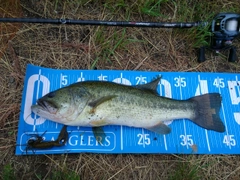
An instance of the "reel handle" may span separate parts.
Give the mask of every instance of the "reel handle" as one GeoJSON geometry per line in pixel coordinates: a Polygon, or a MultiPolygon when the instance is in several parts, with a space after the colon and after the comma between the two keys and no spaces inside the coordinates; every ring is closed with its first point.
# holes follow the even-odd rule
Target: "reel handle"
{"type": "Polygon", "coordinates": [[[236,62],[238,59],[236,52],[236,47],[231,47],[230,50],[228,60],[228,62],[236,62]]]}
{"type": "Polygon", "coordinates": [[[206,60],[205,53],[205,47],[200,47],[198,54],[198,62],[200,63],[205,61],[206,60]]]}

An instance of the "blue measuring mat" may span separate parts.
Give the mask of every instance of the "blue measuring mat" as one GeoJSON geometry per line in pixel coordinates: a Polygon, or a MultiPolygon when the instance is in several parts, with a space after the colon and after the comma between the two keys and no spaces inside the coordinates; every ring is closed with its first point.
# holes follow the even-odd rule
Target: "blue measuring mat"
{"type": "Polygon", "coordinates": [[[114,70],[57,70],[28,65],[25,78],[22,100],[16,150],[16,155],[35,154],[83,153],[85,152],[92,153],[156,153],[197,154],[240,154],[240,74],[232,73],[169,72],[124,71],[114,70]],[[202,94],[216,92],[221,94],[222,98],[222,102],[220,112],[220,116],[226,128],[225,133],[220,133],[204,129],[198,126],[187,119],[167,122],[168,125],[172,130],[170,134],[164,135],[160,135],[145,129],[120,126],[104,126],[103,128],[106,134],[105,140],[102,145],[97,142],[90,127],[82,127],[68,126],[69,139],[64,146],[45,149],[30,149],[26,147],[28,140],[38,135],[47,141],[56,140],[63,125],[42,118],[31,112],[31,105],[36,104],[36,100],[49,92],[69,85],[76,82],[92,80],[109,81],[130,85],[144,84],[151,81],[158,75],[163,76],[157,88],[159,95],[180,100],[187,99],[202,94]]]}

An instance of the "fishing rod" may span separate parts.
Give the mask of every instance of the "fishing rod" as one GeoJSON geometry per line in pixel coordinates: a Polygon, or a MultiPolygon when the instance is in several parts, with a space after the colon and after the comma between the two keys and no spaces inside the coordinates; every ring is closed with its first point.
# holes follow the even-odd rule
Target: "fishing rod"
{"type": "Polygon", "coordinates": [[[28,18],[0,18],[0,22],[15,23],[34,23],[57,24],[83,25],[106,26],[134,27],[163,28],[184,28],[201,27],[205,27],[211,24],[211,31],[213,35],[211,38],[211,45],[202,47],[199,50],[198,58],[198,62],[202,62],[206,60],[205,55],[205,50],[207,49],[215,51],[217,53],[222,50],[230,49],[228,60],[230,62],[235,62],[237,59],[236,51],[236,47],[232,46],[232,40],[240,34],[240,14],[232,13],[218,13],[214,18],[212,22],[204,22],[200,21],[196,22],[146,22],[124,21],[113,21],[91,20],[85,20],[63,19],[50,19],[28,18]]]}
{"type": "Polygon", "coordinates": [[[61,24],[80,25],[86,25],[105,26],[111,26],[130,27],[142,27],[161,28],[188,28],[200,26],[207,26],[206,22],[191,22],[187,23],[181,22],[171,22],[173,23],[166,22],[144,22],[124,21],[112,21],[92,20],[84,20],[64,19],[47,19],[29,18],[0,18],[0,22],[19,23],[37,23],[56,24],[61,24]]]}

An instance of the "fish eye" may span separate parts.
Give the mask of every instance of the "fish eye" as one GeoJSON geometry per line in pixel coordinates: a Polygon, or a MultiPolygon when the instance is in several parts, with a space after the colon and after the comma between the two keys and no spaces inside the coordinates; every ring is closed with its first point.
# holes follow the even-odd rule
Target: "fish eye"
{"type": "Polygon", "coordinates": [[[52,98],[55,96],[55,92],[50,92],[47,96],[47,97],[52,98]]]}

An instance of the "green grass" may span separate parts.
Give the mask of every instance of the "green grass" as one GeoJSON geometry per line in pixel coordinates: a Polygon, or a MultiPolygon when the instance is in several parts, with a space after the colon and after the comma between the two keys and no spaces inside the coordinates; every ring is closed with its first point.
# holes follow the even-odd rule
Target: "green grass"
{"type": "MultiPolygon", "coordinates": [[[[201,159],[195,159],[194,156],[192,160],[190,155],[189,157],[185,157],[187,158],[186,161],[182,161],[180,159],[176,164],[175,172],[174,173],[170,175],[169,180],[199,180],[204,179],[203,176],[205,170],[210,168],[216,164],[218,162],[214,160],[209,162],[204,162],[206,163],[201,162],[201,159]]],[[[208,178],[211,180],[211,179],[215,179],[213,175],[212,177],[208,178]]]]}
{"type": "Polygon", "coordinates": [[[200,175],[198,165],[192,165],[188,162],[179,162],[176,168],[176,170],[174,174],[170,176],[169,180],[198,180],[202,179],[200,175]]]}
{"type": "Polygon", "coordinates": [[[54,171],[52,174],[51,178],[48,178],[48,180],[80,180],[80,176],[73,171],[65,170],[61,171],[54,171]]]}
{"type": "Polygon", "coordinates": [[[210,41],[212,34],[210,30],[211,21],[212,21],[215,15],[214,6],[210,6],[208,2],[204,0],[199,3],[190,2],[186,1],[178,1],[174,3],[175,8],[176,6],[175,17],[177,22],[209,22],[207,26],[201,26],[195,27],[188,29],[177,29],[175,30],[175,34],[182,36],[186,42],[190,47],[197,48],[204,46],[208,46],[210,45],[210,41]]]}
{"type": "Polygon", "coordinates": [[[127,3],[123,0],[115,1],[108,0],[106,1],[105,2],[103,6],[109,10],[110,10],[111,14],[116,14],[123,10],[128,13],[129,13],[130,8],[129,8],[127,3]]]}
{"type": "MultiPolygon", "coordinates": [[[[52,171],[48,177],[47,180],[80,180],[80,176],[76,173],[73,171],[68,170],[64,169],[65,170],[52,170],[52,171]]],[[[36,179],[40,180],[44,179],[45,175],[39,174],[35,174],[36,179]]]]}
{"type": "Polygon", "coordinates": [[[127,30],[126,28],[122,28],[121,30],[113,30],[113,32],[109,37],[109,34],[105,32],[106,28],[107,27],[101,27],[96,31],[94,39],[100,50],[98,53],[97,57],[91,66],[91,69],[93,69],[99,60],[102,59],[103,61],[107,61],[110,63],[112,62],[112,58],[116,60],[120,65],[122,63],[120,62],[119,62],[117,57],[115,55],[116,51],[119,50],[123,50],[123,51],[127,50],[127,46],[136,42],[138,42],[140,41],[132,38],[128,38],[126,34],[127,30]]]}
{"type": "MultiPolygon", "coordinates": [[[[126,20],[131,20],[134,14],[139,13],[144,16],[155,17],[159,17],[165,20],[162,22],[173,22],[171,21],[180,22],[195,22],[200,21],[209,22],[209,25],[205,27],[195,27],[188,29],[173,29],[173,38],[185,41],[188,47],[198,48],[204,46],[210,46],[210,42],[212,34],[210,31],[210,24],[214,17],[219,11],[219,5],[208,1],[207,0],[199,1],[196,3],[192,1],[181,1],[159,0],[151,0],[143,1],[139,0],[134,2],[130,2],[122,0],[115,1],[111,0],[106,0],[103,4],[104,6],[112,16],[111,20],[116,20],[115,17],[121,13],[121,20],[128,21],[126,20]],[[169,13],[166,13],[166,6],[170,9],[169,13]]],[[[125,45],[131,43],[131,40],[129,40],[125,33],[126,29],[120,30],[120,33],[116,31],[111,34],[105,32],[106,27],[102,27],[97,30],[95,38],[97,45],[101,46],[101,50],[97,54],[97,56],[93,62],[91,68],[95,67],[101,60],[111,62],[112,57],[120,63],[118,59],[115,55],[117,51],[124,51],[125,45]]],[[[230,8],[235,13],[236,8],[233,4],[230,8]]],[[[226,10],[223,6],[222,10],[227,12],[227,7],[226,10]]]]}
{"type": "Polygon", "coordinates": [[[3,177],[2,175],[3,179],[4,180],[15,180],[16,178],[14,174],[14,171],[11,165],[12,164],[7,164],[3,166],[3,177]]]}
{"type": "MultiPolygon", "coordinates": [[[[135,1],[117,0],[118,1],[111,0],[107,0],[102,2],[102,8],[105,7],[107,11],[106,14],[108,14],[107,18],[112,20],[116,20],[115,16],[116,17],[120,15],[121,19],[125,21],[131,20],[134,15],[138,13],[152,17],[161,17],[166,20],[166,22],[170,21],[183,22],[207,21],[211,22],[215,14],[219,13],[219,4],[217,3],[207,1],[209,0],[187,1],[156,0],[148,0],[144,1],[140,0],[135,1]],[[172,12],[168,13],[163,9],[169,6],[172,12]]],[[[107,34],[104,34],[104,28],[99,28],[96,33],[96,40],[97,44],[102,46],[102,50],[95,59],[93,66],[101,59],[106,60],[110,62],[110,56],[114,56],[115,49],[121,49],[125,43],[129,43],[125,36],[115,32],[111,35],[107,34]]],[[[209,38],[211,34],[208,27],[200,27],[196,28],[192,28],[189,30],[176,30],[178,35],[182,33],[183,37],[188,36],[186,40],[188,44],[195,48],[208,45],[210,44],[209,38]]],[[[66,1],[65,5],[64,2],[57,0],[52,4],[55,10],[59,7],[63,7],[67,8],[67,6],[74,8],[75,12],[87,4],[94,4],[95,1],[91,0],[82,0],[66,1]]],[[[225,6],[221,7],[221,11],[224,12],[229,11],[236,12],[238,8],[233,4],[229,4],[229,6],[225,6]]],[[[100,7],[101,3],[97,2],[95,3],[100,7]]]]}
{"type": "Polygon", "coordinates": [[[158,17],[159,16],[163,16],[163,15],[161,11],[161,5],[164,3],[170,2],[167,0],[157,0],[159,1],[152,0],[148,0],[146,1],[145,1],[142,7],[139,7],[139,8],[143,14],[146,14],[150,16],[154,16],[158,17]]]}

